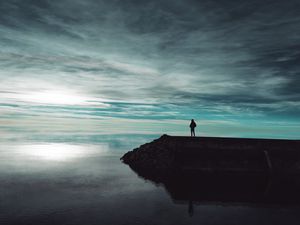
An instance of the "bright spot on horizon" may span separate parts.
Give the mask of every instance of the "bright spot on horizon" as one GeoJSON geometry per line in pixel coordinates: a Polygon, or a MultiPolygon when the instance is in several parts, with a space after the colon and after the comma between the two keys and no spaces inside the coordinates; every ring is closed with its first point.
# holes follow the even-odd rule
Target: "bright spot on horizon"
{"type": "Polygon", "coordinates": [[[26,94],[22,96],[22,100],[28,101],[36,103],[50,104],[67,105],[79,105],[86,104],[87,98],[77,95],[73,93],[69,93],[64,91],[42,91],[40,92],[35,92],[28,94],[26,94]]]}
{"type": "Polygon", "coordinates": [[[60,105],[96,105],[104,107],[108,107],[110,105],[105,103],[99,102],[103,99],[94,98],[86,96],[70,91],[62,90],[64,91],[49,90],[45,90],[47,91],[42,91],[32,92],[24,94],[18,96],[18,99],[25,102],[37,103],[38,104],[60,105]]]}

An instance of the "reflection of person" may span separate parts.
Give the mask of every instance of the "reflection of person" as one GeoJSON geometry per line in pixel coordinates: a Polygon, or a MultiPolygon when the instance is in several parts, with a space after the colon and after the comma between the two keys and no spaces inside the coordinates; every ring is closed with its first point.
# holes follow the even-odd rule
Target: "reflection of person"
{"type": "Polygon", "coordinates": [[[195,119],[192,119],[190,125],[191,132],[191,136],[195,136],[195,127],[197,126],[194,120],[195,119]]]}
{"type": "Polygon", "coordinates": [[[193,202],[192,200],[189,200],[188,209],[189,216],[192,217],[194,213],[194,209],[193,202]]]}

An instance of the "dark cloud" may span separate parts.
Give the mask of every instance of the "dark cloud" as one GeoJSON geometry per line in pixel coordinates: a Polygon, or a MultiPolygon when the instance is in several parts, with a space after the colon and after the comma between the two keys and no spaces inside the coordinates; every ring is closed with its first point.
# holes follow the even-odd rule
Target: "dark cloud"
{"type": "Polygon", "coordinates": [[[197,104],[203,106],[229,106],[237,109],[258,110],[268,115],[284,111],[285,114],[299,112],[300,90],[300,15],[300,4],[298,0],[283,1],[269,0],[265,1],[217,0],[167,0],[163,1],[119,0],[82,0],[13,0],[0,2],[0,18],[1,70],[5,71],[0,75],[5,80],[5,91],[11,91],[14,87],[6,88],[18,80],[31,86],[33,79],[54,84],[60,83],[69,88],[74,88],[94,96],[131,102],[144,102],[180,105],[186,102],[192,109],[197,104]],[[17,78],[9,81],[13,77],[17,78]]]}

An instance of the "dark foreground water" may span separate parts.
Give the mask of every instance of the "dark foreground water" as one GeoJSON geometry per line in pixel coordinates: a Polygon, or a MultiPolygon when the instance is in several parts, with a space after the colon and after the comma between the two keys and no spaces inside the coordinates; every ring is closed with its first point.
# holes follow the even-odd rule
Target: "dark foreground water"
{"type": "Polygon", "coordinates": [[[55,138],[44,140],[35,139],[29,142],[2,142],[0,149],[0,224],[35,225],[73,224],[88,225],[96,224],[111,225],[133,225],[138,224],[145,225],[160,224],[167,225],[212,224],[245,225],[251,224],[272,225],[283,224],[281,225],[300,224],[300,209],[297,205],[291,206],[272,206],[249,204],[205,202],[196,202],[193,206],[193,215],[191,215],[191,206],[188,201],[174,201],[162,185],[158,185],[139,177],[127,166],[121,163],[119,159],[125,152],[158,136],[151,136],[117,135],[112,137],[106,136],[80,137],[72,137],[71,139],[55,138]]]}

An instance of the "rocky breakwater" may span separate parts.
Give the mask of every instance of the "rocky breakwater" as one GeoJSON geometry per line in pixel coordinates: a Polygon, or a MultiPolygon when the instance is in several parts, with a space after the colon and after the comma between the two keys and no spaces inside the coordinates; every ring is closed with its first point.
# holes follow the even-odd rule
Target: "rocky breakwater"
{"type": "Polygon", "coordinates": [[[139,147],[132,150],[126,153],[121,159],[124,162],[134,168],[137,168],[143,170],[155,171],[156,170],[166,170],[175,169],[175,154],[174,150],[170,146],[170,140],[168,135],[164,135],[160,137],[160,138],[149,143],[144,144],[139,147]]]}
{"type": "Polygon", "coordinates": [[[121,159],[125,163],[136,170],[143,170],[152,173],[181,171],[196,172],[237,172],[244,173],[248,172],[255,173],[300,173],[300,141],[296,140],[260,139],[232,138],[206,137],[184,137],[163,135],[158,139],[140,146],[140,147],[126,153],[121,159]]]}

